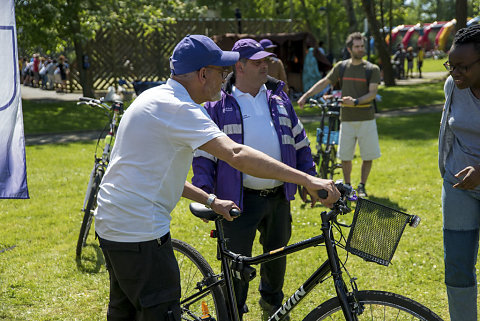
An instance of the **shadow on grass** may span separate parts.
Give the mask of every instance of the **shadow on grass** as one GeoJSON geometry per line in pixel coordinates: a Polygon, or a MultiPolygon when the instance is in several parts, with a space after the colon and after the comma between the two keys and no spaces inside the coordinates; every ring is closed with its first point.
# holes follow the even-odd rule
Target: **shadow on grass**
{"type": "Polygon", "coordinates": [[[101,130],[108,122],[108,118],[102,110],[83,106],[77,106],[75,102],[50,102],[24,101],[22,107],[26,134],[31,134],[57,132],[77,131],[82,130],[101,130]]]}
{"type": "Polygon", "coordinates": [[[81,257],[76,257],[77,269],[82,272],[87,273],[99,273],[102,265],[105,265],[105,261],[101,250],[98,244],[87,244],[83,249],[81,257]]]}
{"type": "Polygon", "coordinates": [[[376,197],[373,195],[369,195],[367,199],[370,201],[380,204],[384,206],[389,207],[398,211],[405,212],[406,212],[406,208],[401,207],[398,203],[394,202],[387,198],[380,197],[376,197]]]}

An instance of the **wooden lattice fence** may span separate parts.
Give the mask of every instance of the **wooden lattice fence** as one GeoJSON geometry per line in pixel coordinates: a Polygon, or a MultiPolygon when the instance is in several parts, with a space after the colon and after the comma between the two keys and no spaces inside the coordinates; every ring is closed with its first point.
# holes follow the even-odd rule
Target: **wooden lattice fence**
{"type": "MultiPolygon", "coordinates": [[[[95,91],[101,91],[117,84],[119,79],[123,79],[129,82],[136,80],[152,81],[159,80],[164,80],[169,77],[170,73],[168,60],[176,44],[187,34],[204,34],[208,36],[221,35],[227,33],[237,33],[239,29],[238,21],[234,19],[191,19],[179,20],[172,21],[161,21],[161,26],[150,33],[143,29],[104,29],[97,32],[95,37],[87,46],[88,56],[90,65],[89,70],[93,78],[93,87],[95,91]]],[[[242,19],[241,24],[241,32],[251,34],[262,34],[296,32],[303,31],[303,25],[297,22],[286,20],[242,19]]],[[[80,90],[78,66],[83,66],[79,60],[72,64],[71,73],[71,89],[80,90]]]]}

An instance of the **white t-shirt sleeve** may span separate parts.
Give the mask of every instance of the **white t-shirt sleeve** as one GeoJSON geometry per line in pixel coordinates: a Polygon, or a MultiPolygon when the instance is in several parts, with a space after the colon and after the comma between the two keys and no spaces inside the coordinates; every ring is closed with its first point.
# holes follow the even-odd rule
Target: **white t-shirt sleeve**
{"type": "Polygon", "coordinates": [[[217,137],[225,135],[211,119],[202,106],[190,104],[185,104],[179,108],[176,117],[174,117],[174,122],[171,127],[172,133],[174,135],[171,135],[177,144],[185,144],[189,146],[194,150],[211,140],[217,137]]]}

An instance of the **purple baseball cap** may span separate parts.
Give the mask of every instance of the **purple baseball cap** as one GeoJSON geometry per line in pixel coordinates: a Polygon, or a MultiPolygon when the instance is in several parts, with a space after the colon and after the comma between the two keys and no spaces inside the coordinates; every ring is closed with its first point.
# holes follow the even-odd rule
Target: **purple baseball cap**
{"type": "Polygon", "coordinates": [[[269,39],[263,39],[258,42],[262,45],[262,46],[264,49],[273,48],[277,47],[277,45],[274,45],[272,41],[269,39]]]}
{"type": "Polygon", "coordinates": [[[268,56],[276,56],[275,54],[268,52],[264,51],[264,49],[261,44],[253,39],[245,38],[247,39],[241,39],[236,42],[231,50],[240,53],[240,58],[244,58],[254,60],[258,60],[264,58],[268,56]]]}
{"type": "Polygon", "coordinates": [[[176,46],[171,57],[169,58],[171,74],[176,75],[184,74],[198,70],[208,65],[219,66],[229,66],[235,64],[239,58],[238,52],[228,51],[224,51],[219,48],[212,39],[203,35],[186,35],[176,46]]]}

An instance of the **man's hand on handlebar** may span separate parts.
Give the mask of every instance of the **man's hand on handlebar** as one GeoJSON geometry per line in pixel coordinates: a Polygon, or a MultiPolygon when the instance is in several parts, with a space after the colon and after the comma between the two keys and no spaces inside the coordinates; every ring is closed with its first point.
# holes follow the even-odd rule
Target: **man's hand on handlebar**
{"type": "MultiPolygon", "coordinates": [[[[211,207],[211,209],[216,213],[221,215],[228,221],[233,221],[234,217],[233,219],[229,212],[232,208],[234,208],[240,211],[240,208],[232,201],[228,200],[224,200],[217,198],[212,202],[211,207]]],[[[203,220],[207,223],[209,221],[203,220]]]]}
{"type": "Polygon", "coordinates": [[[355,98],[354,98],[350,96],[346,96],[342,97],[342,104],[345,106],[355,106],[355,98]]]}
{"type": "Polygon", "coordinates": [[[339,199],[341,195],[335,185],[334,181],[332,180],[321,179],[321,178],[311,176],[311,181],[309,185],[305,186],[312,199],[312,207],[317,203],[315,202],[320,201],[323,205],[327,207],[332,208],[334,203],[339,199]],[[323,199],[319,197],[317,191],[320,190],[325,190],[328,194],[327,198],[323,199]]]}
{"type": "Polygon", "coordinates": [[[303,110],[305,103],[306,103],[308,98],[307,98],[306,94],[303,94],[298,100],[297,102],[301,110],[302,108],[303,110]]]}

